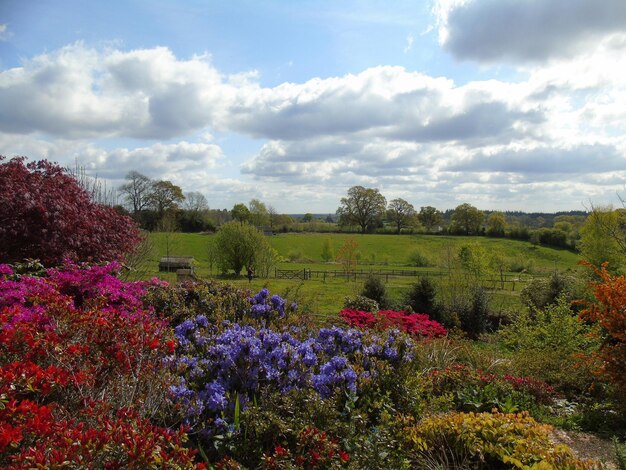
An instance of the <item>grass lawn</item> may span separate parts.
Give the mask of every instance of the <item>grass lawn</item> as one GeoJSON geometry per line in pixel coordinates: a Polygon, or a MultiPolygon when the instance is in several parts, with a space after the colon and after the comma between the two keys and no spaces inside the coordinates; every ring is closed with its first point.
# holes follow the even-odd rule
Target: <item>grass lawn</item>
{"type": "MultiPolygon", "coordinates": [[[[487,254],[498,253],[511,264],[519,263],[530,267],[535,275],[544,275],[556,269],[563,271],[576,269],[580,256],[569,251],[536,246],[527,242],[481,237],[459,237],[428,235],[362,235],[305,233],[307,234],[278,234],[267,239],[283,258],[293,257],[297,262],[281,262],[278,267],[283,269],[340,270],[341,266],[335,263],[324,263],[321,258],[322,248],[325,241],[330,239],[335,255],[346,240],[351,237],[357,241],[360,253],[360,264],[356,269],[371,270],[403,269],[410,270],[441,270],[446,260],[455,254],[462,245],[480,246],[487,254]],[[417,250],[431,261],[432,267],[418,268],[409,265],[410,254],[417,250]]],[[[251,284],[244,278],[230,278],[228,282],[255,290],[267,287],[273,292],[295,301],[316,315],[334,315],[341,309],[345,296],[357,294],[361,290],[363,279],[349,280],[328,276],[324,281],[321,276],[307,281],[279,279],[254,279],[251,284]]],[[[196,274],[201,278],[216,276],[216,272],[209,269],[207,247],[209,235],[177,233],[150,233],[149,240],[154,247],[148,261],[148,277],[156,276],[172,282],[177,278],[174,273],[158,273],[158,261],[163,256],[169,255],[194,256],[196,263],[196,274]]],[[[523,286],[518,284],[512,293],[510,284],[507,291],[497,291],[492,294],[492,302],[495,308],[515,308],[519,306],[519,292],[523,286]]],[[[390,295],[398,300],[415,281],[416,277],[390,277],[387,281],[390,295]]]]}

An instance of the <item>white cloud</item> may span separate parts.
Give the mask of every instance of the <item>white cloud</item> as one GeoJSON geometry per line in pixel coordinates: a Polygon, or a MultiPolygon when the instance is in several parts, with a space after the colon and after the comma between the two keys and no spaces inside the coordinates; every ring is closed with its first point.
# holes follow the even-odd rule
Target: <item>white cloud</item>
{"type": "Polygon", "coordinates": [[[49,54],[43,54],[25,62],[24,66],[0,72],[0,131],[22,134],[41,132],[60,137],[83,138],[107,136],[126,136],[144,138],[166,138],[185,134],[215,123],[229,94],[229,88],[214,68],[201,57],[178,61],[167,48],[162,48],[125,52],[113,50],[97,51],[78,43],[49,54]]]}
{"type": "Polygon", "coordinates": [[[391,66],[372,67],[353,74],[263,88],[255,71],[228,76],[221,74],[204,55],[179,60],[167,47],[124,51],[113,49],[97,50],[76,44],[25,61],[22,66],[0,72],[0,150],[56,160],[71,165],[75,157],[99,176],[118,181],[130,170],[138,170],[154,178],[170,179],[187,191],[199,190],[224,207],[258,197],[279,208],[285,201],[321,212],[334,209],[347,188],[355,184],[379,187],[388,198],[401,197],[416,203],[452,207],[466,199],[485,207],[528,208],[532,200],[540,207],[546,197],[527,194],[538,188],[570,207],[579,201],[582,187],[591,195],[622,188],[626,177],[620,170],[626,149],[626,79],[623,75],[625,37],[613,33],[571,59],[555,58],[539,67],[523,63],[516,81],[484,80],[457,85],[451,80],[391,66]],[[244,181],[237,181],[229,170],[235,164],[220,146],[225,135],[258,138],[258,148],[243,152],[248,160],[240,166],[244,181]],[[559,183],[570,190],[554,191],[547,186],[559,183]]]}
{"type": "Polygon", "coordinates": [[[0,24],[0,41],[5,41],[9,39],[12,35],[11,31],[8,29],[8,25],[6,24],[0,24]]]}
{"type": "Polygon", "coordinates": [[[443,47],[459,59],[467,59],[491,63],[502,61],[522,62],[529,61],[543,61],[555,57],[572,57],[606,37],[616,33],[626,33],[626,2],[621,0],[439,0],[435,7],[439,22],[439,39],[443,47]]]}
{"type": "Polygon", "coordinates": [[[406,43],[404,48],[403,51],[406,54],[412,50],[413,45],[414,41],[414,38],[412,34],[408,34],[406,38],[406,43]]]}

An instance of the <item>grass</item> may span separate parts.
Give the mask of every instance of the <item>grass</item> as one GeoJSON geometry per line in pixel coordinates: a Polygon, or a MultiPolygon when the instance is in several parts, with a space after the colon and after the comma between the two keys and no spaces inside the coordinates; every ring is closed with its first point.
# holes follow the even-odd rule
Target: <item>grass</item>
{"type": "MultiPolygon", "coordinates": [[[[481,247],[488,256],[496,252],[511,265],[523,266],[536,275],[544,275],[556,269],[562,271],[575,270],[580,257],[569,251],[536,246],[522,241],[481,237],[459,237],[428,235],[361,235],[308,233],[304,234],[278,234],[267,239],[285,260],[277,266],[283,269],[309,269],[323,271],[341,270],[341,266],[336,263],[324,263],[321,258],[322,247],[326,240],[330,239],[335,255],[348,237],[354,238],[359,245],[360,259],[357,269],[372,270],[402,269],[409,270],[440,270],[447,260],[455,255],[461,246],[466,245],[481,247]],[[417,250],[426,256],[433,266],[418,268],[409,265],[410,254],[417,250]],[[288,262],[289,255],[298,261],[288,262]]],[[[334,314],[341,309],[345,297],[356,294],[361,290],[363,279],[349,280],[327,276],[325,280],[321,277],[308,281],[277,279],[255,279],[250,283],[244,277],[228,279],[228,282],[255,290],[265,287],[298,303],[313,313],[320,315],[334,314]]],[[[209,235],[177,233],[151,233],[148,240],[154,245],[148,261],[148,277],[156,276],[174,283],[176,279],[175,273],[158,273],[159,258],[168,255],[194,256],[196,273],[201,278],[215,276],[216,272],[209,269],[207,248],[209,235]]],[[[509,291],[494,291],[491,296],[493,307],[500,310],[519,307],[520,284],[513,293],[509,284],[509,291]]],[[[415,277],[390,277],[386,282],[392,298],[399,299],[415,281],[415,277]]]]}

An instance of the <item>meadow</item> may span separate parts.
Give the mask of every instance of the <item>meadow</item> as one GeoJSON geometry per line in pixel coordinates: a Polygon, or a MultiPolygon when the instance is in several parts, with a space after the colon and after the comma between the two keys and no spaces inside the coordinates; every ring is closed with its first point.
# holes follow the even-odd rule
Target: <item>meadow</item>
{"type": "MultiPolygon", "coordinates": [[[[525,282],[534,277],[548,275],[556,270],[562,272],[578,270],[579,255],[570,251],[534,245],[528,242],[497,238],[429,235],[365,235],[343,234],[290,233],[269,236],[268,240],[283,260],[276,265],[278,269],[325,271],[340,271],[343,267],[335,261],[327,262],[322,261],[323,245],[329,241],[335,256],[348,237],[357,240],[359,255],[356,271],[377,271],[402,270],[424,272],[458,270],[451,261],[462,246],[478,247],[487,255],[498,254],[505,262],[508,275],[514,275],[522,281],[514,287],[509,283],[505,289],[491,292],[491,302],[494,310],[519,307],[519,293],[525,282]],[[428,260],[429,266],[415,267],[411,262],[411,255],[418,252],[428,260]]],[[[335,314],[342,308],[345,297],[357,295],[363,287],[363,277],[350,280],[330,275],[326,277],[316,276],[307,281],[269,278],[255,278],[251,283],[244,277],[220,277],[229,282],[255,290],[265,287],[284,296],[297,299],[310,312],[321,317],[335,314]]],[[[173,282],[176,274],[157,271],[160,257],[168,255],[193,256],[195,260],[195,273],[200,278],[219,277],[216,268],[210,269],[207,248],[211,235],[201,234],[153,232],[148,235],[152,248],[143,278],[155,276],[173,282]]],[[[418,277],[408,276],[404,277],[386,277],[385,281],[391,296],[399,301],[418,277]]]]}

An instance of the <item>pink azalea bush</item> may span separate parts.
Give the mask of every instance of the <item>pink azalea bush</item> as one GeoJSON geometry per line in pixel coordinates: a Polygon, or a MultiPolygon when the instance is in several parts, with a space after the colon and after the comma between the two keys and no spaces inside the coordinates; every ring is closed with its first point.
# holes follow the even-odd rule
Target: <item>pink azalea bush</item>
{"type": "Polygon", "coordinates": [[[394,327],[399,328],[412,335],[428,338],[443,336],[447,334],[446,329],[439,323],[429,318],[428,315],[416,313],[410,314],[402,311],[384,310],[374,313],[358,310],[346,308],[339,313],[339,316],[345,320],[350,326],[369,329],[370,328],[386,329],[394,327]]]}
{"type": "Polygon", "coordinates": [[[45,277],[17,276],[8,265],[0,265],[0,440],[0,465],[4,468],[47,468],[70,464],[77,466],[95,465],[99,468],[160,468],[168,463],[168,468],[192,468],[194,452],[183,445],[186,439],[184,430],[173,430],[156,425],[149,420],[163,407],[171,381],[162,371],[162,358],[176,347],[171,329],[149,309],[144,308],[141,300],[146,283],[125,283],[114,276],[117,265],[86,267],[71,264],[61,268],[48,270],[45,277]]]}

